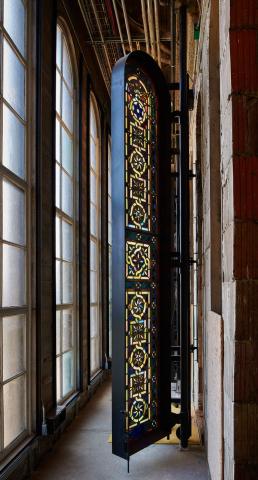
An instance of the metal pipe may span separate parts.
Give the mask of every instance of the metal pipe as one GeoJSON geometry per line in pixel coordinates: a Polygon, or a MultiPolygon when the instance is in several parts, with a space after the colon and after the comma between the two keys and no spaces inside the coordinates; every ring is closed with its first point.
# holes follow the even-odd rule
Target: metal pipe
{"type": "Polygon", "coordinates": [[[154,0],[154,11],[155,23],[156,35],[157,47],[157,51],[158,63],[161,68],[161,64],[160,45],[160,39],[159,22],[159,18],[158,1],[156,0],[154,0]]]}
{"type": "Polygon", "coordinates": [[[94,1],[95,0],[91,0],[91,4],[94,14],[98,28],[102,42],[103,42],[103,47],[107,62],[111,73],[112,69],[111,64],[109,58],[108,52],[105,44],[104,43],[104,36],[103,36],[101,27],[98,16],[96,8],[94,1]]]}
{"type": "Polygon", "coordinates": [[[149,37],[147,21],[146,8],[145,0],[141,0],[142,17],[143,21],[144,31],[146,47],[146,51],[149,55],[150,51],[150,48],[149,37]]]}
{"type": "Polygon", "coordinates": [[[153,15],[152,0],[147,0],[148,12],[148,19],[150,32],[151,48],[151,54],[154,59],[156,59],[155,39],[154,25],[153,20],[153,15]]]}
{"type": "Polygon", "coordinates": [[[122,33],[121,26],[120,22],[116,5],[116,0],[112,0],[114,10],[117,24],[122,47],[124,55],[126,55],[125,45],[124,44],[123,37],[122,33]]]}
{"type": "Polygon", "coordinates": [[[121,0],[122,6],[125,22],[127,34],[130,50],[132,53],[133,49],[131,35],[130,31],[130,27],[128,18],[126,9],[125,2],[124,0],[121,0]]]}
{"type": "Polygon", "coordinates": [[[181,425],[180,434],[181,446],[185,449],[188,445],[188,439],[191,434],[191,418],[190,395],[191,388],[190,365],[190,267],[189,258],[190,254],[189,249],[189,124],[188,101],[187,51],[187,26],[186,5],[180,6],[180,24],[179,28],[180,34],[180,104],[181,120],[180,127],[181,131],[180,140],[179,189],[180,187],[180,243],[181,277],[180,295],[181,311],[180,325],[181,341],[181,425]]]}

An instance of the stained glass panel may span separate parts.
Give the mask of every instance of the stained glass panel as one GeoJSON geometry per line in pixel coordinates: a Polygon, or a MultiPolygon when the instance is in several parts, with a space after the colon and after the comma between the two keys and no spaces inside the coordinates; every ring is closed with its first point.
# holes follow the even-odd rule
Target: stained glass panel
{"type": "Polygon", "coordinates": [[[155,164],[156,152],[156,111],[153,87],[150,81],[139,69],[136,74],[128,76],[126,83],[125,104],[125,140],[126,150],[125,161],[126,183],[126,227],[128,228],[126,238],[126,406],[127,414],[126,427],[130,435],[134,436],[142,432],[143,428],[150,429],[157,424],[156,411],[157,400],[156,377],[157,364],[156,353],[156,301],[154,297],[156,286],[155,280],[156,244],[156,220],[155,215],[157,198],[156,191],[156,169],[151,167],[155,164]]]}
{"type": "Polygon", "coordinates": [[[155,99],[153,93],[153,88],[148,79],[138,72],[139,74],[128,76],[126,85],[125,112],[126,116],[125,120],[126,166],[126,222],[127,226],[139,230],[150,231],[152,228],[151,216],[152,212],[152,202],[155,201],[155,171],[150,170],[156,156],[155,150],[156,128],[156,120],[155,99]],[[154,189],[151,193],[151,186],[153,183],[154,189]]]}
{"type": "Polygon", "coordinates": [[[170,234],[169,217],[170,194],[169,123],[169,95],[165,81],[157,65],[147,54],[138,51],[130,54],[116,64],[112,77],[112,277],[112,321],[113,325],[112,364],[112,432],[112,452],[121,457],[126,458],[166,435],[170,427],[170,396],[168,379],[169,361],[169,335],[167,335],[169,323],[170,273],[167,259],[169,255],[167,238],[170,234]]]}

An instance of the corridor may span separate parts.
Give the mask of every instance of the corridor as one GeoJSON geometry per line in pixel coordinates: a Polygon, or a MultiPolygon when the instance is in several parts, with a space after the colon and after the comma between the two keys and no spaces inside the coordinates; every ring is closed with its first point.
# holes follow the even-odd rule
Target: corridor
{"type": "Polygon", "coordinates": [[[32,476],[32,480],[123,480],[127,479],[134,480],[141,480],[145,478],[149,480],[208,480],[208,469],[203,448],[197,446],[190,446],[189,450],[182,452],[176,445],[153,445],[133,456],[130,463],[130,475],[127,474],[127,465],[125,461],[111,454],[111,444],[107,442],[111,429],[111,387],[110,382],[105,382],[82,411],[72,424],[68,427],[60,440],[54,445],[53,449],[44,459],[32,476]]]}

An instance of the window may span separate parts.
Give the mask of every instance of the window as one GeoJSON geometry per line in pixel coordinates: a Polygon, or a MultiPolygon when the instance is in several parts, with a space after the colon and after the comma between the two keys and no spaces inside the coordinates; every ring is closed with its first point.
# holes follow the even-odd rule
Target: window
{"type": "Polygon", "coordinates": [[[96,101],[93,95],[91,95],[90,110],[90,373],[92,378],[96,374],[101,367],[101,282],[100,278],[101,248],[101,196],[100,155],[99,126],[99,119],[96,101]]]}
{"type": "Polygon", "coordinates": [[[31,429],[30,393],[31,377],[30,369],[31,359],[31,320],[30,287],[31,283],[29,266],[31,262],[30,233],[31,226],[30,217],[30,170],[27,139],[29,124],[27,88],[28,80],[28,59],[27,10],[25,6],[29,4],[20,0],[4,0],[1,4],[1,25],[0,30],[2,53],[1,60],[2,82],[0,96],[1,122],[0,207],[0,240],[1,244],[0,255],[0,346],[1,356],[0,383],[0,458],[4,457],[28,435],[31,429]]]}
{"type": "Polygon", "coordinates": [[[109,340],[109,357],[113,356],[112,355],[112,188],[111,190],[112,185],[111,180],[112,180],[111,161],[111,139],[109,136],[108,141],[108,256],[109,278],[108,283],[109,295],[108,299],[109,303],[109,330],[108,334],[109,340]]]}
{"type": "Polygon", "coordinates": [[[55,250],[56,262],[56,388],[57,402],[61,403],[71,395],[76,389],[77,308],[76,288],[77,280],[76,255],[76,197],[77,193],[76,166],[76,140],[74,79],[68,45],[63,29],[58,25],[57,30],[56,71],[56,160],[55,164],[56,186],[56,246],[55,250]]]}

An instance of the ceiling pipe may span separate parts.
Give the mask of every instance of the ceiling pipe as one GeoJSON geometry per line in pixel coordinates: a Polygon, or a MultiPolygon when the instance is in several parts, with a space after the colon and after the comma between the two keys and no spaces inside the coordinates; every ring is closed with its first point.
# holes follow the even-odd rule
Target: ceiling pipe
{"type": "Polygon", "coordinates": [[[126,55],[126,52],[123,38],[121,26],[119,17],[116,4],[116,0],[112,0],[112,2],[115,14],[117,24],[120,38],[123,52],[124,55],[126,55]]]}
{"type": "Polygon", "coordinates": [[[153,9],[152,0],[147,0],[148,14],[148,20],[150,33],[151,49],[151,54],[154,59],[156,59],[155,39],[155,35],[153,17],[153,9]]]}
{"type": "Polygon", "coordinates": [[[146,51],[149,55],[150,53],[150,48],[149,37],[147,21],[146,7],[145,0],[141,0],[142,18],[143,20],[144,32],[146,47],[146,51]]]}
{"type": "Polygon", "coordinates": [[[159,21],[159,16],[158,1],[156,0],[154,0],[154,11],[155,23],[156,35],[157,47],[157,51],[158,63],[161,68],[161,63],[160,44],[160,40],[159,21]]]}
{"type": "Polygon", "coordinates": [[[103,43],[103,47],[107,62],[109,68],[111,74],[112,69],[111,64],[109,58],[108,52],[106,46],[104,42],[104,38],[103,36],[101,27],[95,5],[94,0],[91,0],[91,4],[94,14],[98,28],[101,39],[101,40],[103,43]]]}
{"type": "Polygon", "coordinates": [[[126,9],[125,2],[124,0],[121,0],[122,6],[124,17],[126,27],[127,35],[130,49],[131,53],[133,51],[132,40],[130,30],[129,22],[126,9]]]}

